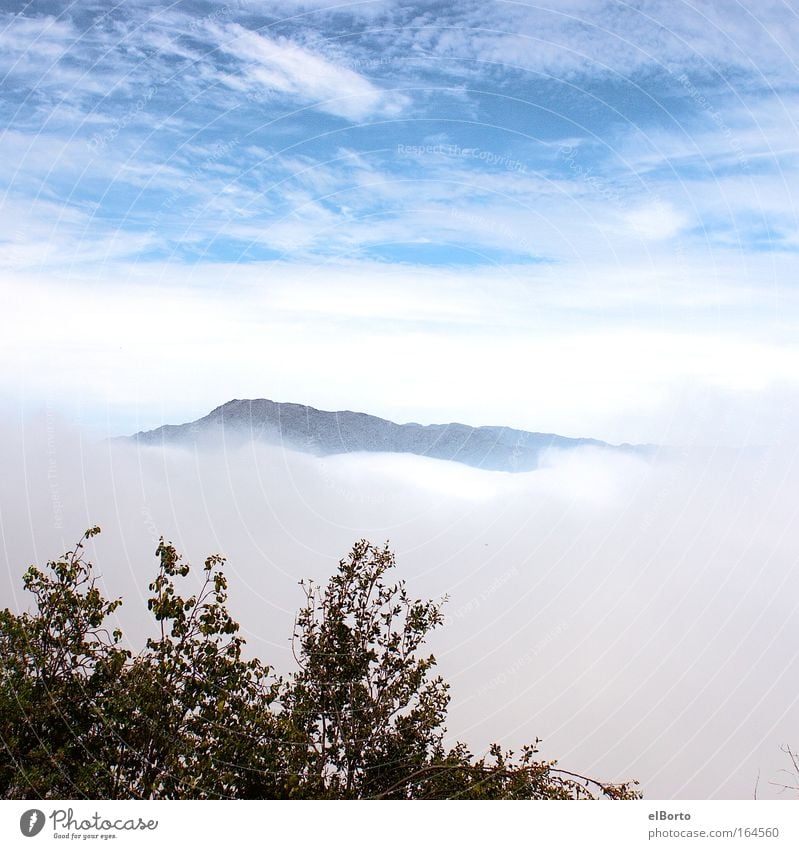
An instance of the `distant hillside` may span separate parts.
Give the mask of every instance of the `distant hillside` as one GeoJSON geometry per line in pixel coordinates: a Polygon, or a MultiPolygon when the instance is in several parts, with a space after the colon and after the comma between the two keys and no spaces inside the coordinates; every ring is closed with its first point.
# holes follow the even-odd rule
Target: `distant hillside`
{"type": "Polygon", "coordinates": [[[627,451],[645,450],[645,446],[613,446],[595,439],[562,437],[557,435],[524,431],[500,426],[474,427],[458,423],[426,425],[413,423],[399,424],[368,414],[348,411],[328,412],[304,405],[257,399],[230,401],[194,422],[178,425],[167,425],[129,437],[144,445],[212,445],[253,439],[320,456],[354,452],[408,453],[461,463],[481,469],[520,472],[536,469],[542,452],[550,448],[569,449],[584,445],[627,451]]]}

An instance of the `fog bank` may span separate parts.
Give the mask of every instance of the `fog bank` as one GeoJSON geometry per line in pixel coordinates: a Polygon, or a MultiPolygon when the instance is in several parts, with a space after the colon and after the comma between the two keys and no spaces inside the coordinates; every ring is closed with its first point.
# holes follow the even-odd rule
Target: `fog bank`
{"type": "Polygon", "coordinates": [[[780,744],[799,746],[797,727],[799,664],[799,570],[795,569],[799,472],[792,448],[677,452],[650,459],[588,449],[549,454],[543,469],[525,474],[494,473],[408,455],[354,455],[318,458],[251,443],[228,452],[140,449],[120,443],[99,442],[47,412],[0,433],[0,526],[4,551],[0,604],[18,608],[28,603],[21,593],[21,572],[69,548],[89,524],[100,524],[104,532],[89,549],[109,593],[125,596],[118,618],[135,643],[145,632],[147,586],[156,569],[154,550],[160,535],[170,538],[196,568],[211,551],[227,555],[233,611],[242,623],[251,649],[282,670],[291,670],[288,642],[295,610],[303,599],[296,581],[308,575],[323,581],[357,538],[390,542],[412,595],[448,598],[446,625],[431,640],[443,674],[453,685],[449,732],[479,748],[496,739],[515,747],[541,736],[543,756],[559,758],[564,767],[612,781],[637,777],[649,798],[751,798],[759,775],[758,797],[776,796],[779,770],[788,766],[780,744]]]}

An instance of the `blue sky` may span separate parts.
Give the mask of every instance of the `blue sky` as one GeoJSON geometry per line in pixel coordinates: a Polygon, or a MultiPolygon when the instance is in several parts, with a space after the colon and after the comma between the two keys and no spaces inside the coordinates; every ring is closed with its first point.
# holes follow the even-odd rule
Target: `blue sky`
{"type": "Polygon", "coordinates": [[[14,404],[50,404],[92,425],[116,431],[194,417],[232,397],[264,397],[367,410],[402,420],[487,422],[621,439],[681,438],[671,427],[706,403],[699,431],[705,439],[750,411],[737,439],[775,424],[750,418],[793,403],[799,367],[796,333],[796,188],[799,25],[796,3],[565,0],[539,5],[522,3],[232,2],[3,4],[0,25],[2,232],[0,284],[4,304],[0,393],[14,404]]]}

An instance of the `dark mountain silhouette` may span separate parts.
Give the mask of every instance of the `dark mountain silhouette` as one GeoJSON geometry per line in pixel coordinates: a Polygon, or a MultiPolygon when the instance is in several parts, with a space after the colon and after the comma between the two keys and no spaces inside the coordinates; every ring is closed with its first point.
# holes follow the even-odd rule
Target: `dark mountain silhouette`
{"type": "Polygon", "coordinates": [[[551,448],[566,449],[589,446],[625,451],[645,451],[649,446],[611,445],[595,439],[566,437],[550,434],[523,431],[501,426],[475,427],[458,423],[423,425],[415,423],[399,424],[364,413],[348,411],[330,412],[299,404],[257,399],[253,400],[231,400],[194,422],[178,425],[167,425],[129,437],[143,445],[230,445],[253,439],[320,456],[356,452],[408,453],[461,463],[481,469],[520,472],[536,469],[542,452],[551,448]]]}

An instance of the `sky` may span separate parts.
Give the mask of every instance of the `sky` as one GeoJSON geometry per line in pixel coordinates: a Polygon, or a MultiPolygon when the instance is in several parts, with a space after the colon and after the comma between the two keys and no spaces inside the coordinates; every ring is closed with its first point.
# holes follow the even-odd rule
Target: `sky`
{"type": "Polygon", "coordinates": [[[556,3],[228,2],[131,3],[3,3],[0,30],[2,205],[0,395],[20,409],[52,404],[80,423],[111,434],[196,418],[230,398],[259,397],[371,412],[402,421],[466,421],[621,440],[762,443],[774,425],[757,411],[796,404],[799,352],[796,342],[796,66],[799,22],[795,3],[562,0],[556,3]]]}
{"type": "Polygon", "coordinates": [[[252,647],[283,670],[300,576],[325,579],[356,538],[389,539],[412,594],[450,598],[445,629],[432,645],[454,692],[450,731],[479,749],[495,738],[516,747],[541,735],[544,756],[609,780],[640,778],[648,798],[741,798],[777,796],[786,743],[795,749],[797,582],[795,533],[799,496],[796,425],[799,408],[799,221],[797,217],[799,7],[783,0],[483,2],[148,2],[0,2],[0,499],[0,604],[24,608],[20,571],[55,556],[95,522],[105,530],[92,549],[108,594],[124,594],[121,622],[136,640],[158,535],[172,539],[195,565],[213,550],[228,555],[232,606],[252,647]],[[196,419],[232,398],[261,398],[368,412],[398,421],[492,424],[619,442],[655,442],[669,450],[638,455],[598,451],[550,452],[530,474],[491,473],[419,457],[379,455],[319,458],[254,444],[201,453],[135,448],[97,438],[196,419]]]}

